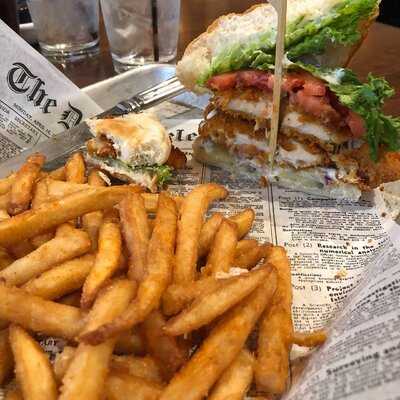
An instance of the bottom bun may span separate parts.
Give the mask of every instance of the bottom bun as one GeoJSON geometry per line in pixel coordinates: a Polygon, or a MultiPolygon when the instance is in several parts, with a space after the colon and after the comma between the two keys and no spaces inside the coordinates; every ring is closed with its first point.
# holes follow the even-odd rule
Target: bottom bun
{"type": "Polygon", "coordinates": [[[332,178],[336,170],[325,168],[311,168],[298,170],[288,167],[277,166],[272,171],[266,166],[261,166],[249,159],[242,159],[230,153],[223,147],[209,140],[198,137],[193,144],[193,155],[196,160],[205,164],[215,166],[225,170],[236,176],[246,179],[256,183],[261,181],[263,177],[269,182],[273,182],[283,187],[315,195],[338,199],[345,199],[356,201],[361,197],[361,191],[356,185],[343,182],[332,178]]]}

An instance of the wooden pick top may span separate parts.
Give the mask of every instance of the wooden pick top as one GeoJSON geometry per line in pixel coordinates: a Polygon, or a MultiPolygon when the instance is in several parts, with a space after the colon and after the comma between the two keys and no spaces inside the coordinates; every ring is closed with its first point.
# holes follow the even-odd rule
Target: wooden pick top
{"type": "MultiPolygon", "coordinates": [[[[283,64],[285,40],[286,24],[287,0],[270,0],[270,3],[276,11],[278,16],[278,22],[276,43],[274,76],[273,97],[273,103],[271,123],[271,130],[269,136],[269,143],[270,155],[269,160],[271,170],[273,167],[277,144],[277,139],[279,127],[280,114],[281,91],[283,76],[283,64]]],[[[268,140],[268,133],[266,130],[267,138],[268,140]]]]}

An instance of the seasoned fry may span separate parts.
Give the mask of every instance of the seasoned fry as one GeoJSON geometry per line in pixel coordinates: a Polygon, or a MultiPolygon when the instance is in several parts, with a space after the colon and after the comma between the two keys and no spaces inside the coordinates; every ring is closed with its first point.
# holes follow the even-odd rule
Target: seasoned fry
{"type": "Polygon", "coordinates": [[[7,209],[8,205],[10,201],[11,196],[11,192],[7,192],[1,195],[0,196],[0,209],[7,209]]]}
{"type": "Polygon", "coordinates": [[[5,396],[5,400],[24,400],[22,396],[22,394],[19,388],[18,387],[14,387],[7,390],[5,396]]]}
{"type": "Polygon", "coordinates": [[[117,340],[114,351],[117,354],[122,354],[124,355],[129,354],[142,355],[146,354],[144,341],[141,335],[136,332],[126,332],[120,335],[117,340]]]}
{"type": "Polygon", "coordinates": [[[45,157],[42,154],[36,153],[28,157],[25,163],[24,163],[16,174],[15,180],[12,184],[10,191],[10,197],[7,210],[10,215],[16,215],[28,209],[33,196],[33,191],[35,182],[39,176],[42,167],[45,161],[45,157]]]}
{"type": "Polygon", "coordinates": [[[59,181],[47,178],[46,181],[47,186],[47,190],[49,201],[53,201],[64,197],[81,191],[90,189],[90,186],[87,184],[82,184],[70,182],[59,181]]]}
{"type": "Polygon", "coordinates": [[[255,379],[258,390],[271,394],[280,394],[285,391],[287,383],[289,367],[289,353],[291,348],[293,335],[293,330],[291,314],[292,296],[290,264],[284,248],[276,246],[268,249],[267,261],[276,267],[278,278],[277,289],[271,307],[264,315],[260,323],[257,354],[257,359],[255,367],[255,379]]]}
{"type": "MultiPolygon", "coordinates": [[[[101,399],[105,381],[109,367],[109,362],[115,343],[115,339],[111,339],[97,346],[92,346],[81,343],[78,347],[62,381],[60,400],[75,399],[96,400],[101,399]]],[[[136,284],[127,280],[117,280],[100,293],[93,307],[88,316],[88,321],[84,329],[89,330],[95,329],[99,326],[110,321],[122,312],[126,307],[134,296],[136,291],[136,284]]]]}
{"type": "Polygon", "coordinates": [[[73,339],[78,333],[82,326],[82,318],[80,310],[74,307],[69,306],[42,299],[39,297],[31,295],[22,289],[6,287],[4,284],[0,284],[0,319],[16,323],[27,329],[58,337],[62,337],[68,339],[73,339]]]}
{"type": "MultiPolygon", "coordinates": [[[[126,373],[141,378],[151,380],[155,382],[162,383],[162,376],[159,367],[154,359],[149,356],[142,357],[130,356],[124,356],[112,355],[110,363],[110,369],[114,372],[126,373]]],[[[75,354],[76,349],[72,347],[66,346],[61,353],[57,354],[54,364],[54,370],[57,380],[61,381],[65,374],[75,354]]]]}
{"type": "Polygon", "coordinates": [[[195,300],[192,305],[176,316],[169,320],[164,329],[167,334],[175,336],[188,333],[209,323],[238,303],[251,293],[269,277],[273,268],[266,266],[265,267],[255,270],[250,273],[227,279],[219,288],[212,292],[195,300]]]}
{"type": "Polygon", "coordinates": [[[81,215],[97,210],[109,208],[118,203],[126,194],[140,191],[140,187],[128,186],[113,186],[115,187],[97,188],[93,188],[70,195],[62,199],[44,204],[37,209],[28,211],[13,218],[0,222],[0,246],[6,247],[50,230],[50,229],[81,215]]]}
{"type": "Polygon", "coordinates": [[[128,276],[140,282],[146,277],[146,255],[150,236],[150,232],[143,198],[138,194],[132,194],[124,198],[119,205],[119,208],[123,235],[130,254],[129,267],[128,276]]]}
{"type": "Polygon", "coordinates": [[[20,387],[25,400],[57,400],[57,387],[53,371],[49,359],[37,342],[32,338],[28,334],[25,330],[16,325],[11,325],[9,329],[9,337],[11,346],[15,361],[16,378],[20,387]]]}
{"type": "Polygon", "coordinates": [[[111,222],[104,222],[100,229],[98,250],[93,267],[85,281],[82,291],[81,306],[83,308],[89,308],[93,302],[100,289],[105,285],[107,281],[119,267],[121,256],[122,240],[119,225],[111,222]]]}
{"type": "Polygon", "coordinates": [[[97,344],[117,334],[128,330],[138,323],[143,321],[148,314],[159,307],[160,300],[163,293],[169,283],[171,275],[176,234],[177,218],[177,211],[175,202],[166,193],[161,193],[159,196],[155,226],[149,243],[146,262],[147,268],[147,273],[143,281],[140,283],[137,297],[123,314],[114,321],[80,337],[88,343],[97,344]]]}
{"type": "Polygon", "coordinates": [[[162,304],[164,314],[168,316],[179,313],[183,308],[196,298],[212,292],[218,288],[223,284],[224,280],[218,280],[213,277],[205,277],[185,285],[179,285],[173,284],[169,286],[163,295],[162,304]]]}
{"type": "Polygon", "coordinates": [[[159,383],[148,380],[124,373],[111,373],[107,380],[105,389],[108,400],[124,400],[128,399],[143,400],[158,400],[163,388],[159,383]]]}
{"type": "Polygon", "coordinates": [[[168,381],[183,364],[186,360],[187,356],[185,349],[178,344],[176,338],[166,335],[163,329],[166,322],[160,311],[153,311],[140,326],[141,332],[145,340],[145,344],[147,352],[158,361],[164,376],[168,381]]]}
{"type": "Polygon", "coordinates": [[[243,349],[236,358],[234,362],[227,368],[217,382],[208,398],[210,400],[242,400],[245,396],[253,378],[253,374],[254,358],[247,350],[243,349]]]}
{"type": "Polygon", "coordinates": [[[239,257],[241,254],[247,252],[253,248],[258,246],[258,241],[254,239],[243,239],[239,241],[238,241],[235,254],[235,258],[239,257]]]}
{"type": "Polygon", "coordinates": [[[160,400],[169,400],[186,398],[184,400],[199,400],[206,396],[211,388],[225,370],[233,361],[243,347],[248,336],[254,327],[258,319],[272,298],[276,288],[276,278],[275,271],[271,271],[270,277],[249,296],[231,310],[221,319],[188,362],[174,377],[161,395],[160,400]]]}
{"type": "Polygon", "coordinates": [[[198,259],[198,244],[204,216],[210,203],[215,200],[225,198],[228,193],[224,187],[214,184],[204,184],[196,187],[185,197],[180,208],[180,218],[178,224],[177,243],[176,247],[175,264],[173,274],[173,279],[174,283],[181,284],[187,283],[195,280],[197,259],[198,259]]]}
{"type": "Polygon", "coordinates": [[[8,176],[8,177],[0,179],[0,195],[2,195],[6,193],[11,189],[12,185],[14,182],[16,177],[16,173],[13,173],[8,176]]]}
{"type": "Polygon", "coordinates": [[[9,249],[13,257],[17,259],[24,257],[34,251],[35,249],[32,243],[28,240],[24,240],[22,241],[14,244],[9,247],[9,249]]]}
{"type": "Polygon", "coordinates": [[[15,261],[7,251],[6,249],[0,247],[0,271],[3,270],[15,261]]]}
{"type": "Polygon", "coordinates": [[[237,267],[246,269],[250,269],[257,265],[266,255],[270,244],[264,245],[258,245],[252,248],[247,251],[243,252],[236,257],[233,263],[235,267],[237,267]]]}
{"type": "Polygon", "coordinates": [[[21,285],[52,267],[68,260],[86,253],[90,248],[90,240],[86,232],[74,229],[74,233],[61,237],[56,237],[30,253],[24,257],[19,259],[0,272],[0,278],[4,279],[8,285],[21,285]]]}
{"type": "MultiPolygon", "coordinates": [[[[94,212],[83,215],[81,219],[81,223],[82,227],[88,234],[91,240],[92,246],[92,251],[96,251],[98,243],[98,235],[103,218],[103,211],[94,211],[94,212]]],[[[97,170],[92,170],[89,175],[88,180],[89,186],[102,187],[106,186],[106,183],[101,176],[97,170]]]]}
{"type": "Polygon", "coordinates": [[[3,385],[5,381],[9,376],[13,370],[14,364],[13,356],[9,342],[9,333],[8,329],[0,330],[0,385],[3,385]]]}
{"type": "Polygon", "coordinates": [[[59,302],[59,303],[72,306],[78,308],[80,307],[80,305],[81,291],[79,290],[64,296],[56,301],[59,302]]]}
{"type": "Polygon", "coordinates": [[[47,178],[41,178],[36,184],[32,200],[31,208],[37,208],[42,204],[48,201],[48,193],[47,178]]]}
{"type": "Polygon", "coordinates": [[[317,331],[309,332],[294,332],[293,335],[292,342],[297,345],[299,346],[310,347],[315,347],[321,345],[325,342],[327,338],[327,334],[326,331],[322,330],[315,330],[317,331]]]}
{"type": "Polygon", "coordinates": [[[48,175],[50,178],[54,179],[54,180],[65,181],[66,177],[65,168],[66,167],[62,166],[58,168],[49,172],[48,175]]]}
{"type": "Polygon", "coordinates": [[[82,184],[86,182],[85,171],[86,167],[85,166],[85,162],[82,153],[78,152],[72,155],[68,160],[65,165],[65,173],[66,181],[76,183],[80,183],[82,184]]]}
{"type": "Polygon", "coordinates": [[[0,221],[2,221],[10,218],[10,216],[5,209],[0,209],[0,221]]]}
{"type": "Polygon", "coordinates": [[[215,276],[220,272],[228,272],[233,265],[233,263],[237,242],[237,228],[235,224],[225,219],[222,222],[216,234],[209,254],[207,260],[206,270],[208,274],[215,276]]]}
{"type": "Polygon", "coordinates": [[[94,263],[94,255],[88,253],[87,255],[67,261],[45,272],[38,277],[29,281],[21,287],[29,293],[45,299],[51,300],[59,298],[76,290],[81,288],[94,263]]]}
{"type": "Polygon", "coordinates": [[[236,214],[229,217],[229,220],[236,223],[238,230],[238,238],[240,239],[246,235],[250,230],[253,224],[255,217],[255,213],[253,209],[248,208],[236,214]]]}
{"type": "Polygon", "coordinates": [[[200,258],[206,256],[211,246],[215,236],[218,230],[223,219],[223,215],[220,213],[214,213],[203,225],[201,229],[199,240],[198,251],[199,252],[198,257],[200,258]]]}

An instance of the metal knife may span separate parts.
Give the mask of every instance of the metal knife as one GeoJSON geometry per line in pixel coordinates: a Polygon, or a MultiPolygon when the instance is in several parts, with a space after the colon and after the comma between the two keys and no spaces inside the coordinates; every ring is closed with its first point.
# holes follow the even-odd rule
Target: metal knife
{"type": "MultiPolygon", "coordinates": [[[[45,168],[50,170],[56,168],[62,164],[65,159],[73,152],[81,148],[88,139],[93,138],[85,121],[84,121],[78,125],[60,133],[22,152],[18,155],[5,161],[0,164],[0,178],[6,177],[11,173],[19,169],[29,155],[36,152],[42,153],[46,155],[46,163],[45,168]]],[[[184,92],[186,90],[176,77],[174,77],[143,91],[130,98],[119,103],[116,106],[93,117],[93,119],[124,115],[129,113],[142,111],[174,97],[184,92]]]]}

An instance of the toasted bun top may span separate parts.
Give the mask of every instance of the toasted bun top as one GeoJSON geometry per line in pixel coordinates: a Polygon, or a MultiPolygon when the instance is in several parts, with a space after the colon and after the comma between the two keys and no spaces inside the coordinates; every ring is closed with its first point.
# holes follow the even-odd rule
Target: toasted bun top
{"type": "Polygon", "coordinates": [[[133,166],[146,165],[162,164],[166,162],[171,152],[171,142],[168,134],[155,115],[148,112],[138,114],[133,113],[123,116],[110,119],[99,119],[87,121],[93,135],[97,137],[104,136],[111,141],[118,154],[118,159],[133,166]]]}
{"type": "MultiPolygon", "coordinates": [[[[260,4],[252,7],[242,14],[230,14],[220,17],[210,25],[206,31],[188,45],[182,58],[177,64],[177,74],[182,83],[189,89],[198,92],[204,92],[205,89],[197,85],[197,80],[209,72],[214,58],[228,52],[233,48],[243,45],[252,44],[260,46],[268,40],[274,43],[276,39],[277,21],[277,14],[271,4],[260,4]]],[[[345,0],[288,0],[287,9],[287,26],[302,19],[318,21],[322,16],[326,16],[335,6],[345,2],[345,0]]],[[[331,53],[328,60],[322,59],[323,65],[344,66],[352,52],[354,45],[348,47],[348,53],[338,59],[335,53],[331,53]]],[[[370,21],[376,17],[380,0],[376,0],[374,12],[370,15],[370,21]]],[[[365,23],[358,28],[363,37],[364,30],[368,28],[369,24],[365,23]]]]}

